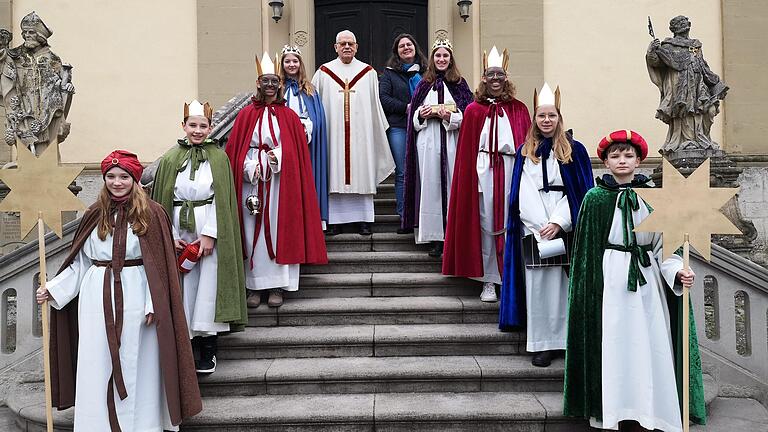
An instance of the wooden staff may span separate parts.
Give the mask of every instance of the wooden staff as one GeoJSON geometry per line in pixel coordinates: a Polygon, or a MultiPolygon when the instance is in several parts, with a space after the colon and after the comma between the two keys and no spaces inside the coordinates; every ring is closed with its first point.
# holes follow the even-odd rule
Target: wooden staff
{"type": "MultiPolygon", "coordinates": [[[[46,411],[47,432],[53,432],[52,396],[51,391],[50,352],[49,351],[50,347],[49,316],[49,308],[47,300],[40,305],[42,309],[43,358],[44,364],[45,399],[46,411]]],[[[42,217],[42,212],[38,212],[38,235],[39,265],[39,281],[41,289],[46,287],[46,263],[44,223],[42,217]]]]}
{"type": "MultiPolygon", "coordinates": [[[[683,432],[689,432],[689,388],[690,360],[689,346],[690,342],[689,299],[689,288],[683,284],[683,378],[683,410],[682,414],[683,432]]],[[[683,259],[684,269],[686,272],[690,271],[689,258],[690,247],[689,238],[689,234],[685,232],[683,247],[683,259]]]]}

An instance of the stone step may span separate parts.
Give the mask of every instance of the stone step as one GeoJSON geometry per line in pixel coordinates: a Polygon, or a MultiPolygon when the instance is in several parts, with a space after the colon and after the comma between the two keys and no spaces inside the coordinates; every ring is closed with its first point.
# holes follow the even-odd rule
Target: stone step
{"type": "Polygon", "coordinates": [[[301,274],[299,290],[285,293],[286,303],[296,298],[372,297],[417,296],[477,296],[481,291],[481,283],[469,279],[443,276],[439,273],[339,273],[335,274],[301,274]]]}
{"type": "Polygon", "coordinates": [[[373,251],[422,251],[426,254],[431,248],[431,243],[416,245],[413,234],[398,234],[394,232],[376,232],[372,235],[368,236],[364,236],[357,233],[345,233],[333,236],[326,236],[325,240],[328,252],[350,252],[373,251]]]}
{"type": "MultiPolygon", "coordinates": [[[[225,396],[204,398],[203,411],[182,424],[181,431],[232,432],[330,432],[335,431],[358,432],[444,431],[463,432],[490,431],[528,432],[532,431],[579,432],[588,430],[584,422],[562,417],[562,393],[536,392],[515,393],[495,392],[453,393],[431,393],[300,394],[294,395],[225,396]]],[[[10,409],[22,431],[41,432],[45,430],[44,396],[38,391],[9,400],[10,409]]],[[[54,410],[55,432],[72,430],[73,408],[60,412],[54,410]]]]}
{"type": "Polygon", "coordinates": [[[377,194],[374,199],[374,206],[375,214],[382,214],[392,215],[396,214],[396,200],[393,193],[392,197],[386,196],[380,196],[377,194]]]}
{"type": "Polygon", "coordinates": [[[476,297],[422,296],[424,297],[369,297],[292,299],[279,308],[271,308],[265,305],[249,309],[249,326],[303,326],[336,325],[391,324],[447,324],[498,323],[498,303],[483,303],[476,297]]]}
{"type": "Polygon", "coordinates": [[[221,360],[214,374],[199,377],[200,388],[204,396],[248,396],[264,394],[327,394],[426,392],[550,392],[562,391],[563,379],[563,359],[557,359],[549,368],[539,368],[531,365],[529,356],[510,355],[506,356],[424,356],[388,357],[297,358],[221,360]]]}
{"type": "Polygon", "coordinates": [[[501,332],[495,323],[483,324],[434,324],[412,325],[363,325],[341,326],[295,326],[264,328],[249,327],[245,331],[219,338],[219,350],[216,357],[223,360],[271,358],[348,357],[382,357],[469,355],[500,355],[525,353],[525,332],[501,332]]]}
{"type": "MultiPolygon", "coordinates": [[[[389,214],[380,214],[376,213],[372,227],[372,231],[375,233],[394,233],[400,226],[400,219],[398,215],[393,213],[389,214]]],[[[358,234],[358,227],[356,223],[351,223],[341,225],[341,233],[346,234],[358,234]]]]}
{"type": "Polygon", "coordinates": [[[305,265],[301,267],[301,273],[307,274],[364,273],[409,272],[429,272],[440,273],[442,268],[442,262],[440,258],[434,258],[421,251],[386,251],[376,252],[371,251],[367,252],[328,252],[329,263],[325,265],[305,265]]]}

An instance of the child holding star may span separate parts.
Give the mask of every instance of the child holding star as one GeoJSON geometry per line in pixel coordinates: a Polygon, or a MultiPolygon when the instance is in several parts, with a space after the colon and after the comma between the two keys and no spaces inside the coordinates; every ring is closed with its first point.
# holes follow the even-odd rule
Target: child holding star
{"type": "MultiPolygon", "coordinates": [[[[678,255],[662,260],[662,234],[633,231],[653,211],[633,189],[646,186],[649,179],[634,172],[648,153],[647,143],[638,133],[621,129],[604,137],[596,152],[609,170],[584,197],[577,226],[571,267],[564,397],[564,415],[589,418],[591,426],[604,429],[640,431],[649,430],[682,431],[681,407],[682,375],[682,285],[692,286],[694,273],[683,269],[683,261],[678,255]]],[[[703,424],[706,419],[700,361],[694,321],[690,316],[690,411],[692,420],[703,424]]]]}

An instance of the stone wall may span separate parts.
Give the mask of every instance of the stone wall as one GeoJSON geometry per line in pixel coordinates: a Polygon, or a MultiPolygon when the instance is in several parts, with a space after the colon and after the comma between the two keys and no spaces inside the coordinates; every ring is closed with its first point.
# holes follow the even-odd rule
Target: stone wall
{"type": "Polygon", "coordinates": [[[753,223],[757,231],[758,236],[754,243],[756,248],[753,251],[753,260],[759,264],[764,266],[768,266],[768,167],[744,167],[744,171],[739,177],[738,182],[741,188],[739,196],[739,205],[742,215],[753,223]]]}

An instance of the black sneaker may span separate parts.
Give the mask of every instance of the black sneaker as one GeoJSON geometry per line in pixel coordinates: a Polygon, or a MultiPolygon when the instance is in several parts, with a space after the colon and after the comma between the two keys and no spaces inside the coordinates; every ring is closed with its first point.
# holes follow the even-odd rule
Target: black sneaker
{"type": "Polygon", "coordinates": [[[443,249],[444,243],[442,242],[433,242],[433,247],[428,253],[430,257],[438,258],[442,256],[443,254],[443,249]]]}
{"type": "Polygon", "coordinates": [[[341,226],[338,224],[329,224],[326,229],[325,234],[327,236],[333,236],[337,235],[341,233],[341,226]]]}
{"type": "Polygon", "coordinates": [[[365,236],[371,235],[372,234],[371,225],[370,223],[366,222],[360,222],[359,225],[359,234],[365,236]]]}
{"type": "Polygon", "coordinates": [[[216,357],[214,354],[211,358],[201,359],[200,361],[196,361],[196,372],[199,374],[210,374],[215,372],[216,366],[216,357]]]}
{"type": "Polygon", "coordinates": [[[550,366],[553,359],[555,355],[555,351],[541,351],[536,354],[532,359],[531,363],[535,366],[540,367],[546,367],[550,366]]]}
{"type": "Polygon", "coordinates": [[[200,358],[199,362],[196,362],[196,372],[202,374],[209,374],[214,372],[216,368],[217,337],[214,335],[202,338],[200,344],[200,358]]]}

